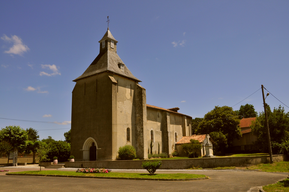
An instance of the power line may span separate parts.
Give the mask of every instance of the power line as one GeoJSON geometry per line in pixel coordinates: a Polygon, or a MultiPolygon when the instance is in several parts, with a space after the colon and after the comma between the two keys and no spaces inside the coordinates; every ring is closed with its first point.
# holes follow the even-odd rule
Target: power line
{"type": "Polygon", "coordinates": [[[288,108],[289,108],[289,107],[280,100],[275,96],[267,89],[264,87],[265,90],[269,92],[270,96],[271,95],[277,100],[281,103],[288,108]]]}
{"type": "Polygon", "coordinates": [[[0,119],[8,120],[21,121],[28,122],[41,123],[45,123],[56,124],[60,124],[62,123],[47,121],[40,121],[28,120],[18,119],[8,118],[0,117],[0,119]]]}
{"type": "Polygon", "coordinates": [[[232,106],[233,107],[242,102],[253,95],[261,89],[262,88],[258,88],[258,90],[257,90],[244,99],[232,106]]]}
{"type": "Polygon", "coordinates": [[[36,131],[45,131],[56,130],[69,129],[71,128],[59,128],[57,129],[41,129],[36,131]]]}

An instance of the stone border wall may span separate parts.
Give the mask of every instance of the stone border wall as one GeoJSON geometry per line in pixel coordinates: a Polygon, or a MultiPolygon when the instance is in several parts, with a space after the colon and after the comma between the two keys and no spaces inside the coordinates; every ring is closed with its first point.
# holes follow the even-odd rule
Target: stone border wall
{"type": "MultiPolygon", "coordinates": [[[[252,165],[262,163],[268,163],[271,157],[268,156],[254,156],[250,157],[216,157],[208,158],[186,159],[162,160],[162,164],[161,169],[186,169],[194,167],[210,168],[217,167],[240,166],[252,165]]],[[[142,162],[147,160],[117,160],[115,161],[83,161],[69,162],[65,162],[65,167],[84,168],[98,168],[121,169],[142,169],[142,162]]],[[[283,161],[283,155],[273,155],[273,162],[283,161]]]]}

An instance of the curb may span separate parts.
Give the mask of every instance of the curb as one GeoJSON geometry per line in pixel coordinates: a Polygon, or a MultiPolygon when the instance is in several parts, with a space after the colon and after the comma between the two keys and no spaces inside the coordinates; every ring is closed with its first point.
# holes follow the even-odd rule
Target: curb
{"type": "Polygon", "coordinates": [[[159,181],[184,181],[201,180],[210,179],[207,175],[205,178],[201,178],[183,179],[157,179],[139,178],[130,178],[112,177],[107,177],[89,176],[82,176],[64,175],[54,175],[36,174],[14,174],[6,173],[6,175],[13,176],[13,175],[22,176],[36,176],[53,177],[66,177],[83,178],[87,178],[104,179],[117,179],[134,180],[142,180],[159,181]]]}

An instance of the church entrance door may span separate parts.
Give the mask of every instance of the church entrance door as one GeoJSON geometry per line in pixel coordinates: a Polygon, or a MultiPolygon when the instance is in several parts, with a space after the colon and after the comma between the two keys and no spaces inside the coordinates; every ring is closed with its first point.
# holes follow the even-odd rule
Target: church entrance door
{"type": "Polygon", "coordinates": [[[89,160],[91,161],[95,161],[96,159],[96,147],[93,141],[92,144],[90,148],[89,149],[89,160]]]}

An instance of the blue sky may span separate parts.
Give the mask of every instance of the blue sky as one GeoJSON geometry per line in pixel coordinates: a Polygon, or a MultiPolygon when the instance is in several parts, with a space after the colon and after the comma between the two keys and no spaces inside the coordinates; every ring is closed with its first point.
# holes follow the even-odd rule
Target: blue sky
{"type": "MultiPolygon", "coordinates": [[[[236,110],[247,103],[254,105],[257,112],[263,111],[261,83],[276,97],[288,106],[289,102],[288,72],[289,68],[289,1],[284,0],[272,1],[261,0],[227,1],[151,1],[122,1],[62,0],[58,1],[2,0],[0,6],[0,128],[10,125],[18,125],[23,128],[31,127],[38,130],[41,139],[51,136],[57,140],[64,140],[63,133],[70,129],[71,113],[71,93],[75,83],[71,81],[81,75],[99,53],[99,41],[106,31],[107,26],[106,17],[110,16],[110,30],[118,42],[118,54],[133,74],[142,81],[141,85],[147,90],[147,103],[165,108],[180,107],[180,112],[194,117],[202,117],[216,106],[229,106],[236,110]],[[37,121],[43,121],[43,123],[37,122],[9,120],[3,118],[37,121]]],[[[271,108],[278,107],[281,103],[271,95],[266,100],[271,108]]]]}

